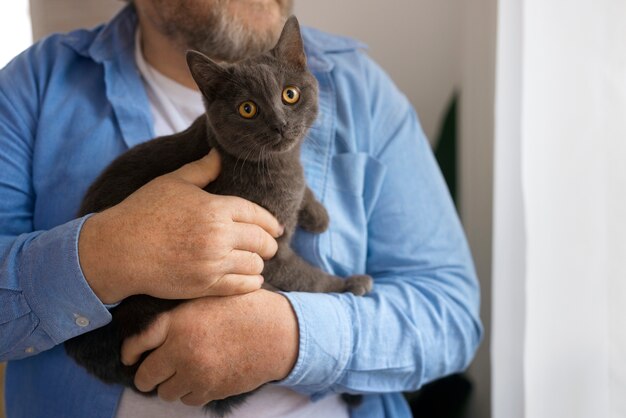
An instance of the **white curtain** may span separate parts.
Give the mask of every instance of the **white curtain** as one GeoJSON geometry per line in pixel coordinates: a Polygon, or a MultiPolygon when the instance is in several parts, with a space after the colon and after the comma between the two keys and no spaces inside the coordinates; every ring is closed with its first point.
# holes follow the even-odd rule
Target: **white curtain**
{"type": "Polygon", "coordinates": [[[494,266],[494,334],[493,357],[494,417],[566,418],[626,418],[626,254],[626,2],[621,0],[501,0],[500,8],[496,144],[494,266]],[[515,63],[501,59],[508,53],[515,63]],[[510,409],[512,400],[520,408],[510,409]]]}

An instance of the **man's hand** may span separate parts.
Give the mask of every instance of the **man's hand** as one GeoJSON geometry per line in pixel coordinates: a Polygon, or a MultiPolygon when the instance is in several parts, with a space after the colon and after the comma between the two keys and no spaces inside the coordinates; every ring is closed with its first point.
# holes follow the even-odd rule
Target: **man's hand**
{"type": "Polygon", "coordinates": [[[285,378],[292,369],[298,354],[298,327],[295,315],[288,300],[283,295],[263,290],[242,295],[218,298],[208,297],[187,302],[172,310],[161,315],[145,332],[124,341],[122,348],[122,362],[127,365],[136,363],[143,352],[155,349],[141,364],[135,376],[135,385],[139,390],[147,392],[157,387],[158,394],[163,400],[172,401],[179,400],[188,405],[202,405],[210,401],[250,391],[268,382],[285,378]]]}
{"type": "Polygon", "coordinates": [[[245,293],[259,289],[263,282],[261,275],[264,265],[263,260],[271,258],[277,250],[276,238],[282,233],[282,228],[274,217],[260,206],[238,197],[213,195],[201,189],[215,179],[221,170],[218,152],[213,151],[205,157],[188,164],[173,172],[157,178],[142,187],[118,205],[92,216],[84,223],[79,240],[80,263],[87,281],[103,303],[115,303],[133,294],[144,294],[167,299],[187,299],[210,295],[229,295],[245,293]]]}

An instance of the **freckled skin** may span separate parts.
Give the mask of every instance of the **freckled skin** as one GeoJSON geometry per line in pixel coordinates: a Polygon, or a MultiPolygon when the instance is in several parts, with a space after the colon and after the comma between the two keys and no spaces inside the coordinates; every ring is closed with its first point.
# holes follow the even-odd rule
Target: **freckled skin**
{"type": "MultiPolygon", "coordinates": [[[[330,275],[308,264],[291,249],[290,241],[297,226],[314,233],[322,232],[328,228],[328,214],[307,186],[299,157],[301,143],[317,115],[317,82],[308,70],[297,21],[293,18],[288,21],[277,45],[272,51],[254,58],[227,66],[219,66],[200,53],[188,53],[188,63],[193,76],[204,95],[207,113],[199,118],[186,130],[180,133],[155,139],[135,147],[115,160],[91,187],[83,201],[79,215],[102,211],[119,203],[149,181],[206,155],[212,147],[221,154],[222,173],[204,189],[211,194],[236,195],[256,203],[270,211],[286,229],[278,241],[278,250],[275,257],[265,263],[263,275],[270,288],[289,291],[328,292],[350,292],[361,296],[371,290],[372,280],[368,275],[357,275],[344,279],[330,275]],[[252,100],[259,111],[253,118],[246,118],[239,114],[240,104],[252,100]],[[297,86],[300,95],[296,103],[286,103],[283,96],[287,86],[297,86]]],[[[66,352],[90,372],[107,383],[115,383],[134,388],[133,379],[139,364],[128,367],[121,364],[120,353],[123,340],[144,330],[152,323],[158,314],[173,309],[184,300],[164,300],[144,295],[135,295],[126,299],[112,311],[113,320],[108,325],[65,342],[66,352]]],[[[242,394],[206,404],[205,408],[220,416],[226,415],[250,394],[242,394]]],[[[355,396],[346,400],[353,404],[355,396]]]]}

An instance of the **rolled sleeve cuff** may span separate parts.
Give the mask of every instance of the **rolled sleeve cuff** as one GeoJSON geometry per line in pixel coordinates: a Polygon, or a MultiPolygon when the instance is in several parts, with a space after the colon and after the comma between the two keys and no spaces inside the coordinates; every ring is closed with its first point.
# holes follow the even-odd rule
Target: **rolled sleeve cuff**
{"type": "Polygon", "coordinates": [[[329,294],[316,294],[292,292],[283,294],[290,302],[298,318],[299,332],[299,354],[295,365],[289,376],[276,384],[286,386],[303,394],[310,395],[313,400],[319,398],[332,391],[332,386],[341,378],[351,358],[353,336],[349,311],[341,295],[329,294]]]}
{"type": "Polygon", "coordinates": [[[25,246],[25,253],[20,267],[27,273],[23,284],[24,294],[30,307],[39,320],[41,326],[56,345],[64,341],[107,324],[111,319],[110,313],[91,289],[84,276],[80,266],[78,252],[78,240],[82,226],[89,217],[88,215],[44,232],[34,237],[29,244],[25,246]]]}

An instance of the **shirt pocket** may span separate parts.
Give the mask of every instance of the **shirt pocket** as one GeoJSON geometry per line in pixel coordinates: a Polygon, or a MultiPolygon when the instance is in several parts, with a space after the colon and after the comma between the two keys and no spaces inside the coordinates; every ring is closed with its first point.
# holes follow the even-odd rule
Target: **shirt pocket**
{"type": "Polygon", "coordinates": [[[354,274],[366,273],[368,238],[367,226],[370,215],[378,197],[385,173],[385,167],[379,161],[365,153],[343,153],[332,156],[323,201],[330,217],[330,223],[328,231],[319,238],[319,252],[324,266],[331,272],[340,276],[346,276],[354,274]]]}

